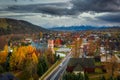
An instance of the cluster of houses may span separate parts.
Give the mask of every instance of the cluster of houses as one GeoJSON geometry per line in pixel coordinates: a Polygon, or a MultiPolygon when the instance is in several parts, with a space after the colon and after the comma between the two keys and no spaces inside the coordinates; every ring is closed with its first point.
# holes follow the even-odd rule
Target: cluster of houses
{"type": "Polygon", "coordinates": [[[95,69],[95,63],[93,58],[70,58],[70,60],[66,69],[67,72],[71,72],[76,73],[74,74],[80,73],[84,74],[84,72],[90,73],[94,73],[95,69]]]}
{"type": "MultiPolygon", "coordinates": [[[[97,71],[95,70],[99,68],[102,72],[106,72],[106,70],[104,64],[98,65],[95,64],[97,63],[102,63],[103,61],[103,63],[107,61],[106,58],[106,56],[101,56],[101,54],[104,55],[106,55],[106,53],[110,53],[108,51],[107,52],[105,48],[102,44],[99,48],[99,52],[98,53],[100,54],[95,55],[93,54],[92,56],[88,56],[90,55],[85,53],[87,53],[87,50],[89,46],[88,40],[92,40],[96,42],[99,38],[100,39],[101,38],[97,36],[99,35],[93,34],[89,35],[87,38],[83,37],[83,38],[82,41],[83,39],[81,46],[80,47],[80,51],[81,55],[80,53],[81,57],[80,55],[79,58],[70,58],[70,59],[67,66],[66,71],[67,72],[71,72],[77,74],[78,73],[82,73],[83,74],[87,72],[88,73],[94,73],[97,71]]],[[[111,58],[110,54],[107,54],[107,58],[107,59],[111,59],[111,58]]]]}
{"type": "Polygon", "coordinates": [[[96,65],[96,63],[100,63],[101,62],[100,57],[96,56],[98,57],[88,58],[81,57],[83,58],[70,58],[70,59],[67,66],[66,71],[67,72],[78,74],[79,73],[83,73],[81,74],[88,73],[96,73],[96,70],[99,69],[103,72],[107,72],[106,71],[104,64],[98,65],[96,65]]]}

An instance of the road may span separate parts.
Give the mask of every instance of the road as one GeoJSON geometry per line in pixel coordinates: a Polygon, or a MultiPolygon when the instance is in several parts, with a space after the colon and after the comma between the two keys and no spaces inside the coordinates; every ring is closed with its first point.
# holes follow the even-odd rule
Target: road
{"type": "Polygon", "coordinates": [[[71,51],[64,59],[60,64],[58,67],[59,68],[57,68],[45,79],[48,80],[59,80],[59,79],[64,72],[66,68],[70,58],[71,58],[71,51]]]}

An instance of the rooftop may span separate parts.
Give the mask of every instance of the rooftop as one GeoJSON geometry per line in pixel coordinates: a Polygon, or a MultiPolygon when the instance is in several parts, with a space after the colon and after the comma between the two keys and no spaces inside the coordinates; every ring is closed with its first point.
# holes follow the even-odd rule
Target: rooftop
{"type": "Polygon", "coordinates": [[[95,67],[95,63],[93,62],[95,62],[94,58],[70,58],[68,65],[69,66],[75,66],[80,65],[82,67],[87,67],[94,68],[95,67]]]}

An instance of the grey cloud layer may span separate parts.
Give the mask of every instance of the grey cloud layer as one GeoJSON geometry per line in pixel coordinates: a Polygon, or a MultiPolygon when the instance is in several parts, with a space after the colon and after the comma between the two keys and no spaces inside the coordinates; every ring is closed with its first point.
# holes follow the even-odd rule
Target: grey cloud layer
{"type": "Polygon", "coordinates": [[[4,10],[16,12],[32,12],[36,13],[34,12],[39,13],[43,13],[53,15],[67,15],[72,14],[68,12],[72,12],[68,9],[67,8],[68,4],[66,3],[53,3],[51,4],[43,4],[29,5],[18,5],[10,6],[4,10]]]}
{"type": "Polygon", "coordinates": [[[102,13],[108,12],[108,14],[102,15],[95,18],[109,22],[111,22],[120,23],[120,0],[71,0],[71,2],[74,6],[73,5],[73,10],[77,12],[86,12],[91,11],[95,12],[102,13]]]}
{"type": "Polygon", "coordinates": [[[120,22],[120,0],[71,0],[70,2],[66,3],[56,3],[42,4],[26,5],[22,5],[10,6],[4,10],[9,11],[23,13],[30,13],[28,12],[33,13],[31,12],[37,13],[41,13],[57,16],[65,16],[67,15],[76,16],[81,13],[85,12],[100,13],[108,12],[112,14],[107,15],[107,14],[96,17],[95,18],[106,21],[111,22],[118,22],[116,23],[120,22]],[[70,7],[72,8],[69,8],[70,7]]]}
{"type": "Polygon", "coordinates": [[[104,14],[106,15],[96,17],[96,18],[106,21],[113,22],[120,23],[120,11],[119,13],[111,14],[104,14]]]}
{"type": "Polygon", "coordinates": [[[74,10],[82,12],[83,11],[89,11],[102,12],[115,12],[120,11],[120,0],[73,0],[70,2],[74,5],[73,8],[74,10]]]}
{"type": "Polygon", "coordinates": [[[69,7],[70,6],[66,3],[60,3],[48,4],[44,4],[30,5],[14,6],[7,7],[9,8],[7,10],[13,11],[24,12],[33,12],[44,13],[52,15],[75,15],[80,13],[83,12],[93,11],[94,12],[120,12],[120,0],[71,0],[70,3],[74,6],[71,6],[71,9],[68,9],[67,6],[69,7]]]}

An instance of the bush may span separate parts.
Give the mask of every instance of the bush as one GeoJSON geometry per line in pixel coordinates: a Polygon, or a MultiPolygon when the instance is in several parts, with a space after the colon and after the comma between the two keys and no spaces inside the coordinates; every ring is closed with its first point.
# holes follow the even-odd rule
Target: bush
{"type": "Polygon", "coordinates": [[[100,80],[106,80],[105,77],[106,76],[102,76],[101,75],[100,80]]]}
{"type": "Polygon", "coordinates": [[[97,73],[103,73],[102,69],[98,68],[96,68],[95,71],[97,73]]]}
{"type": "Polygon", "coordinates": [[[4,72],[4,68],[0,65],[0,73],[3,73],[4,72]]]}

